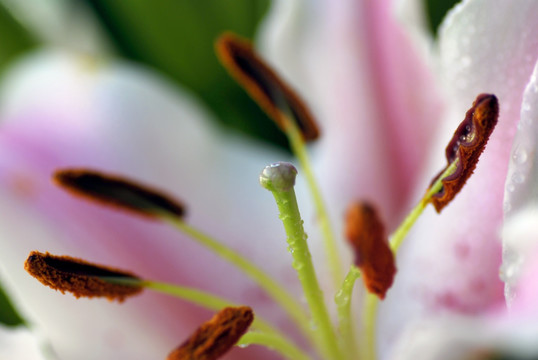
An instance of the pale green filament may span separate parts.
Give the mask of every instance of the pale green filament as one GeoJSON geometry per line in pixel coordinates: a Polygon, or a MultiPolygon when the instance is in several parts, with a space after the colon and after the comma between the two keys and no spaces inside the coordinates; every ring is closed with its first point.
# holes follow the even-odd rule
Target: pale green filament
{"type": "MultiPolygon", "coordinates": [[[[211,310],[219,311],[226,307],[237,307],[239,305],[231,301],[197,289],[161,282],[131,278],[103,277],[99,277],[103,280],[116,284],[142,287],[146,288],[182,299],[211,310]]],[[[303,354],[301,350],[294,344],[288,340],[286,336],[279,331],[258,315],[256,315],[251,327],[260,331],[260,337],[264,339],[264,342],[260,344],[271,348],[280,353],[285,357],[289,354],[303,354]]]]}
{"type": "Polygon", "coordinates": [[[250,331],[241,338],[237,344],[238,346],[243,347],[254,344],[264,346],[277,352],[287,359],[292,360],[308,360],[311,358],[301,350],[282,338],[265,332],[256,332],[250,331]]]}
{"type": "Polygon", "coordinates": [[[335,302],[337,306],[338,319],[339,323],[339,332],[343,346],[346,351],[347,359],[352,360],[358,358],[357,354],[357,350],[352,319],[351,302],[352,294],[355,282],[360,276],[360,271],[356,266],[352,266],[345,279],[340,290],[337,293],[335,297],[335,302]]]}
{"type": "Polygon", "coordinates": [[[179,219],[167,214],[162,214],[163,217],[181,231],[207,248],[232,264],[241,270],[252,279],[272,298],[284,309],[308,338],[312,339],[312,332],[308,325],[308,318],[302,306],[279,284],[271,277],[261,269],[249,260],[225,245],[179,219]]]}
{"type": "Polygon", "coordinates": [[[430,188],[421,200],[408,215],[394,233],[391,238],[390,246],[394,253],[396,254],[407,234],[418,219],[430,201],[432,197],[442,189],[442,180],[454,173],[457,167],[459,160],[457,157],[430,188]]]}
{"type": "Polygon", "coordinates": [[[377,312],[379,303],[379,299],[375,294],[368,293],[365,300],[364,315],[364,334],[363,343],[361,343],[361,360],[375,360],[377,357],[376,350],[377,312]]]}
{"type": "Polygon", "coordinates": [[[314,270],[310,252],[306,240],[306,235],[303,228],[303,222],[300,215],[293,186],[293,184],[288,190],[282,191],[271,186],[270,179],[266,178],[261,180],[262,185],[267,189],[271,191],[276,201],[280,214],[280,218],[283,223],[287,236],[287,240],[290,252],[293,258],[293,266],[296,271],[312,316],[313,324],[313,328],[322,351],[327,359],[343,359],[327,309],[324,302],[324,298],[314,270]]]}
{"type": "Polygon", "coordinates": [[[321,230],[323,235],[324,243],[327,259],[333,280],[335,289],[341,284],[343,277],[342,263],[332,227],[329,215],[327,211],[318,185],[315,178],[308,155],[306,146],[301,133],[294,121],[286,117],[286,121],[289,125],[286,130],[286,134],[289,140],[294,154],[297,158],[301,166],[313,199],[315,208],[318,216],[321,230]]]}
{"type": "MultiPolygon", "coordinates": [[[[418,219],[430,201],[433,195],[437,194],[443,187],[442,181],[447,177],[453,174],[457,167],[460,159],[456,158],[439,177],[416,206],[412,210],[404,220],[392,236],[390,244],[392,250],[395,256],[404,239],[412,227],[418,219]]],[[[364,360],[376,360],[376,343],[375,339],[376,329],[377,311],[379,303],[378,297],[369,293],[366,298],[365,307],[364,320],[365,336],[362,353],[364,360]]]]}

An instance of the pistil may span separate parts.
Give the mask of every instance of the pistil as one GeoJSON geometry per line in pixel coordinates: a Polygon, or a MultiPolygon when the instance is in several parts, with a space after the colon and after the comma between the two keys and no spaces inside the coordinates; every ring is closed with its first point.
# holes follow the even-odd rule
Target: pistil
{"type": "Polygon", "coordinates": [[[322,345],[322,351],[327,359],[342,359],[343,355],[339,346],[324,300],[324,296],[316,276],[309,249],[306,240],[307,236],[304,230],[294,190],[295,178],[298,172],[290,163],[275,163],[265,168],[260,175],[260,182],[263,187],[272,192],[280,212],[279,216],[284,226],[287,236],[288,247],[293,259],[292,265],[296,271],[309,307],[313,322],[312,327],[317,335],[317,339],[322,345]]]}

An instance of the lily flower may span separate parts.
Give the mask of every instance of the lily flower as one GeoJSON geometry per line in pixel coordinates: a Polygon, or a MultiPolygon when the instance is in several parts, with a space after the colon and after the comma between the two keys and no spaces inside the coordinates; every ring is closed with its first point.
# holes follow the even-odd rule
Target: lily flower
{"type": "MultiPolygon", "coordinates": [[[[512,206],[509,195],[522,181],[532,188],[532,181],[517,171],[508,171],[509,162],[529,158],[534,148],[531,142],[523,149],[512,142],[522,116],[533,122],[524,112],[523,94],[526,86],[536,80],[532,75],[538,55],[538,46],[535,36],[538,24],[526,15],[537,10],[533,0],[510,5],[499,1],[464,1],[449,13],[440,29],[438,40],[421,64],[412,56],[431,45],[424,35],[416,37],[415,49],[405,46],[406,37],[402,26],[412,34],[420,33],[420,25],[402,19],[400,23],[385,20],[395,11],[390,1],[341,4],[293,2],[294,6],[281,1],[279,16],[275,15],[265,37],[270,45],[265,53],[315,105],[323,101],[320,119],[325,121],[327,130],[316,151],[321,174],[337,171],[331,165],[345,169],[346,177],[321,179],[334,182],[325,187],[329,199],[339,201],[332,213],[341,215],[347,200],[340,197],[350,194],[376,201],[388,219],[398,219],[398,197],[420,192],[439,163],[442,150],[468,104],[468,99],[481,92],[497,94],[500,104],[499,124],[475,173],[457,199],[439,217],[430,208],[419,220],[399,255],[397,275],[394,286],[381,306],[379,329],[380,350],[388,349],[408,323],[440,313],[475,315],[504,306],[502,283],[497,276],[502,252],[498,232],[506,212],[512,206]],[[297,26],[293,16],[306,13],[315,15],[302,18],[302,26],[297,26]],[[431,66],[434,79],[429,78],[422,70],[425,64],[431,66]],[[358,54],[369,54],[350,66],[345,62],[359,58],[358,54]],[[324,36],[332,41],[321,41],[329,47],[316,46],[324,36]],[[425,146],[429,151],[414,150],[416,145],[425,146]],[[383,136],[370,138],[378,130],[383,136]],[[400,190],[406,184],[411,184],[407,191],[400,190]],[[408,61],[417,66],[407,68],[408,61]]],[[[413,2],[400,2],[408,5],[404,10],[408,17],[413,2]]]]}
{"type": "MultiPolygon", "coordinates": [[[[241,252],[299,298],[300,293],[286,248],[276,240],[285,237],[268,197],[255,182],[261,166],[287,156],[219,133],[205,120],[208,116],[186,93],[180,93],[155,74],[126,64],[95,64],[64,54],[43,54],[20,65],[5,84],[0,139],[2,238],[0,252],[2,275],[25,314],[46,335],[57,358],[162,358],[208,317],[208,312],[185,302],[150,292],[118,304],[61,296],[40,286],[23,271],[22,263],[32,249],[78,257],[132,271],[152,279],[194,287],[253,307],[255,314],[268,319],[294,341],[301,342],[288,317],[259,287],[229,264],[165,226],[75,200],[50,183],[50,175],[59,168],[84,167],[119,174],[174,192],[190,207],[188,222],[241,252]]],[[[266,51],[270,60],[306,98],[320,122],[321,140],[312,150],[314,167],[337,234],[343,229],[343,215],[351,201],[370,201],[387,222],[386,230],[391,234],[443,165],[444,148],[477,94],[494,92],[500,101],[499,123],[474,174],[462,192],[439,216],[428,207],[399,253],[395,281],[381,305],[374,344],[381,358],[388,358],[408,324],[425,319],[437,319],[442,314],[462,314],[476,316],[495,310],[504,303],[502,285],[497,276],[502,254],[496,230],[503,224],[503,195],[510,159],[521,161],[522,148],[511,150],[525,87],[530,82],[537,57],[536,22],[528,15],[536,12],[538,5],[531,0],[516,4],[498,1],[467,0],[448,15],[440,36],[437,50],[426,59],[418,57],[419,47],[410,40],[406,27],[395,20],[390,1],[360,2],[354,4],[277,2],[266,26],[278,51],[266,51]]],[[[298,184],[298,193],[316,264],[322,261],[322,243],[314,214],[318,213],[298,184]]],[[[255,346],[230,352],[232,358],[274,358],[275,354],[255,346]]],[[[507,186],[529,182],[511,174],[507,186]]],[[[329,277],[321,282],[327,290],[333,286],[329,277]]],[[[529,157],[534,148],[525,148],[529,157]]]]}

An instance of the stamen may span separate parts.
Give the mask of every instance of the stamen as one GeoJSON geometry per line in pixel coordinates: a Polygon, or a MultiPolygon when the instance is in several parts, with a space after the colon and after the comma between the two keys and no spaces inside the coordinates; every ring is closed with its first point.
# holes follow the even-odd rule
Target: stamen
{"type": "Polygon", "coordinates": [[[341,337],[341,341],[346,351],[347,358],[350,360],[358,358],[358,350],[356,344],[355,333],[352,319],[353,319],[351,303],[353,289],[357,279],[361,276],[360,270],[356,266],[352,266],[345,278],[342,286],[335,296],[335,302],[337,306],[338,321],[339,327],[339,333],[341,337]]]}
{"type": "Polygon", "coordinates": [[[346,237],[353,248],[355,252],[355,265],[360,268],[364,281],[365,285],[369,292],[377,295],[380,299],[384,298],[387,291],[392,285],[396,271],[394,256],[389,246],[384,227],[375,210],[371,205],[364,203],[355,203],[348,210],[346,218],[346,237]]]}
{"type": "Polygon", "coordinates": [[[241,337],[248,329],[254,319],[254,315],[252,311],[249,307],[227,307],[220,311],[210,320],[201,326],[181,345],[168,356],[167,360],[212,360],[217,359],[225,354],[238,342],[241,337]]]}
{"type": "Polygon", "coordinates": [[[312,333],[308,326],[307,315],[299,303],[287,290],[261,269],[246,258],[227,246],[184,222],[180,216],[184,212],[182,206],[177,202],[162,194],[123,178],[103,174],[98,172],[81,169],[58,170],[54,178],[62,187],[74,193],[105,204],[114,206],[118,208],[166,221],[184,233],[241,270],[255,281],[270,296],[285,309],[307,337],[311,337],[312,333]]]}
{"type": "Polygon", "coordinates": [[[122,177],[114,176],[91,170],[85,169],[64,169],[56,172],[53,176],[54,181],[60,186],[74,194],[82,196],[88,199],[112,206],[147,217],[154,218],[163,213],[169,214],[175,217],[181,217],[185,214],[184,205],[161,192],[122,177]]]}
{"type": "Polygon", "coordinates": [[[116,284],[105,281],[104,278],[111,277],[138,280],[137,276],[129,272],[95,264],[79,259],[67,256],[55,256],[48,253],[41,253],[33,250],[30,254],[25,263],[25,270],[38,280],[43,284],[63,293],[66,291],[71,292],[76,298],[85,297],[103,297],[121,302],[127,297],[135,295],[142,291],[142,286],[116,284]]]}
{"type": "MultiPolygon", "coordinates": [[[[240,306],[229,300],[194,288],[144,279],[140,280],[129,278],[106,278],[105,281],[119,284],[137,286],[145,288],[181,299],[213,311],[217,311],[226,307],[235,307],[240,306]]],[[[291,360],[298,359],[308,359],[308,357],[283,333],[261,317],[257,316],[251,324],[251,329],[254,329],[256,335],[250,336],[243,341],[244,336],[239,344],[246,346],[252,344],[256,344],[266,346],[283,355],[291,360]]]]}
{"type": "Polygon", "coordinates": [[[277,352],[285,358],[289,360],[310,360],[311,358],[300,349],[294,346],[290,346],[290,343],[281,337],[277,337],[272,334],[259,332],[249,331],[240,339],[237,345],[241,347],[252,345],[254,344],[264,346],[277,352]]]}
{"type": "Polygon", "coordinates": [[[315,179],[307,152],[305,142],[312,141],[319,137],[319,129],[307,107],[295,92],[277,75],[275,71],[256,54],[249,42],[245,41],[230,33],[225,33],[217,41],[216,46],[217,54],[223,65],[236,80],[269,115],[287,136],[294,154],[298,158],[312,194],[323,236],[326,255],[335,287],[340,285],[343,278],[342,263],[337,246],[336,238],[318,186],[315,179]]]}
{"type": "Polygon", "coordinates": [[[454,172],[442,180],[443,187],[438,193],[432,196],[431,201],[437,212],[440,212],[456,195],[462,188],[474,170],[481,154],[482,153],[489,138],[497,123],[499,111],[499,106],[497,98],[493,95],[489,94],[479,94],[472,106],[467,112],[465,118],[455,132],[453,137],[446,148],[447,167],[432,181],[433,185],[450,164],[458,160],[459,162],[454,172]]]}
{"type": "Polygon", "coordinates": [[[216,43],[216,52],[221,62],[231,75],[267,113],[283,131],[287,132],[290,125],[290,119],[284,115],[290,112],[301,131],[304,140],[311,141],[319,138],[319,130],[311,114],[301,98],[276,74],[274,70],[263,61],[254,51],[251,44],[247,41],[231,33],[225,33],[219,37],[216,43]]]}

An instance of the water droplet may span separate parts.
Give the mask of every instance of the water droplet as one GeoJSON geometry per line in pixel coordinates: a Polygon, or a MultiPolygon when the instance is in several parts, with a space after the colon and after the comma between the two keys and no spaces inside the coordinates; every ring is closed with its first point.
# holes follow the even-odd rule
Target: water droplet
{"type": "Polygon", "coordinates": [[[503,204],[503,211],[505,214],[511,211],[512,205],[507,201],[506,200],[503,204]]]}
{"type": "Polygon", "coordinates": [[[520,184],[524,183],[525,179],[525,175],[519,172],[515,172],[512,176],[512,181],[517,184],[520,184]]]}
{"type": "Polygon", "coordinates": [[[513,183],[509,183],[507,186],[507,191],[510,192],[514,192],[515,190],[515,185],[513,183]]]}
{"type": "Polygon", "coordinates": [[[528,159],[528,154],[527,150],[521,147],[517,147],[512,156],[512,158],[515,163],[520,165],[525,163],[528,159]]]}
{"type": "Polygon", "coordinates": [[[293,268],[298,271],[299,271],[304,267],[304,263],[301,261],[293,261],[292,264],[293,268]]]}

